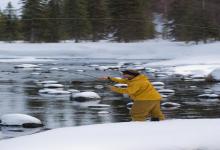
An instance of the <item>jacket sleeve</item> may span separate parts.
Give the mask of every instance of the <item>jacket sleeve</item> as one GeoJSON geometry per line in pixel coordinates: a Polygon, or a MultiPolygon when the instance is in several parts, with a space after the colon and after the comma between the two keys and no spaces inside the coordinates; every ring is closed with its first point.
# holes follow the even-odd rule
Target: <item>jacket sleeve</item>
{"type": "Polygon", "coordinates": [[[118,78],[109,77],[108,76],[109,80],[119,83],[127,83],[127,80],[126,79],[122,79],[118,78]]]}
{"type": "Polygon", "coordinates": [[[130,86],[127,88],[122,88],[112,87],[111,90],[117,93],[124,94],[126,94],[131,95],[135,93],[139,90],[139,86],[130,86]]]}

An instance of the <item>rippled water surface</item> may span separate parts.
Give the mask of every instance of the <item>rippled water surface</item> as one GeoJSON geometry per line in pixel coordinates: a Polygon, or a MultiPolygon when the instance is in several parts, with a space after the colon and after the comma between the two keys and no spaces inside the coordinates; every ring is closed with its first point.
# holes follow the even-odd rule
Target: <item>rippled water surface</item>
{"type": "MultiPolygon", "coordinates": [[[[14,62],[0,63],[0,115],[11,113],[19,113],[31,115],[41,120],[45,124],[45,128],[54,128],[70,126],[75,126],[102,123],[119,122],[130,121],[129,112],[127,105],[130,101],[129,99],[119,94],[112,93],[106,86],[113,83],[106,82],[97,80],[98,77],[107,76],[120,76],[120,72],[116,70],[96,70],[92,65],[96,64],[102,66],[116,65],[120,62],[126,62],[138,64],[144,64],[157,60],[130,60],[108,59],[81,59],[62,58],[58,59],[54,59],[51,61],[45,61],[32,63],[40,66],[40,69],[17,69],[13,67],[22,63],[22,62],[16,63],[14,62]],[[97,93],[101,96],[101,100],[98,104],[106,104],[111,106],[103,109],[97,108],[92,108],[86,106],[95,104],[92,103],[82,105],[70,100],[70,96],[48,96],[39,94],[39,90],[43,88],[42,86],[36,83],[40,81],[45,81],[48,80],[55,80],[64,85],[64,90],[75,89],[82,91],[93,91],[97,93]],[[84,70],[84,72],[80,72],[79,70],[84,70]],[[105,86],[102,89],[100,85],[105,86]]],[[[162,108],[163,111],[168,119],[183,118],[215,118],[220,116],[220,99],[201,99],[196,96],[203,94],[205,89],[210,89],[217,94],[220,94],[220,84],[216,83],[209,83],[204,81],[182,80],[182,77],[173,75],[168,68],[158,66],[154,67],[159,71],[152,73],[142,72],[147,74],[152,82],[155,81],[160,81],[165,83],[165,88],[175,90],[175,94],[169,96],[162,101],[165,102],[173,102],[181,104],[181,107],[177,108],[162,108]]],[[[2,133],[6,135],[3,137],[13,137],[18,135],[34,133],[39,131],[39,129],[30,130],[20,129],[13,129],[1,127],[0,138],[2,133]]]]}

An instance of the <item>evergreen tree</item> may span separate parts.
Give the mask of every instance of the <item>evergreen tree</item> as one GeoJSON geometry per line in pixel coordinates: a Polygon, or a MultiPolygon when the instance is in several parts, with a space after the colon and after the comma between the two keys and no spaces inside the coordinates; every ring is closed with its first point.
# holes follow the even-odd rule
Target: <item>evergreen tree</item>
{"type": "Polygon", "coordinates": [[[88,0],[88,4],[89,16],[92,27],[92,39],[93,41],[97,41],[104,38],[107,32],[107,28],[109,24],[109,22],[108,17],[109,17],[108,13],[107,4],[106,0],[88,0]]]}
{"type": "Polygon", "coordinates": [[[4,33],[3,29],[5,25],[5,17],[4,17],[2,12],[0,10],[0,38],[1,42],[3,39],[3,35],[4,33]]]}
{"type": "Polygon", "coordinates": [[[23,23],[22,24],[23,28],[24,40],[32,42],[39,42],[43,41],[45,34],[44,35],[45,29],[44,31],[45,25],[46,25],[48,20],[43,18],[48,15],[44,14],[46,13],[45,9],[46,9],[45,7],[47,3],[47,0],[22,0],[23,5],[22,10],[22,19],[23,23]]]}
{"type": "Polygon", "coordinates": [[[1,30],[2,34],[1,32],[2,36],[1,34],[2,39],[6,41],[10,41],[17,40],[19,36],[18,29],[18,21],[15,10],[10,2],[9,2],[5,10],[4,10],[2,15],[1,16],[3,20],[1,27],[1,30]]]}
{"type": "Polygon", "coordinates": [[[113,19],[112,22],[113,31],[115,40],[119,41],[123,41],[127,42],[131,41],[142,40],[155,37],[154,36],[154,25],[153,27],[151,12],[149,8],[149,1],[143,0],[119,0],[121,1],[115,0],[111,0],[110,3],[110,7],[111,15],[113,19]]]}
{"type": "Polygon", "coordinates": [[[84,40],[89,38],[91,31],[91,26],[89,20],[87,5],[87,1],[85,0],[65,0],[64,9],[64,15],[66,19],[65,24],[66,33],[68,38],[73,39],[75,39],[75,42],[79,42],[80,40],[84,40]]]}
{"type": "Polygon", "coordinates": [[[187,41],[194,41],[197,43],[200,41],[206,42],[209,39],[213,38],[215,39],[219,37],[219,30],[217,25],[217,21],[214,19],[214,21],[212,16],[218,12],[219,11],[213,11],[215,12],[211,14],[210,10],[214,10],[214,8],[210,8],[207,6],[214,2],[208,2],[210,3],[206,5],[205,0],[198,1],[190,0],[180,0],[178,1],[174,1],[170,10],[168,14],[168,19],[169,17],[170,22],[167,26],[171,29],[170,32],[170,36],[175,38],[176,40],[187,41]]]}
{"type": "Polygon", "coordinates": [[[60,33],[61,27],[61,19],[60,21],[61,15],[61,0],[50,0],[48,3],[46,11],[47,19],[48,17],[47,23],[45,29],[44,36],[44,40],[47,42],[57,42],[59,41],[61,37],[60,33]]]}

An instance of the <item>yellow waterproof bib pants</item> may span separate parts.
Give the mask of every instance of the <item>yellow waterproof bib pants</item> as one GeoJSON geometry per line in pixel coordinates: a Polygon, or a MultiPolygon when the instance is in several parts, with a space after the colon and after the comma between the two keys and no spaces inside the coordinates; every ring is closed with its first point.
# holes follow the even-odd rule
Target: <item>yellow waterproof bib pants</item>
{"type": "Polygon", "coordinates": [[[149,117],[154,118],[158,118],[160,120],[164,120],[165,118],[162,112],[161,113],[160,104],[160,100],[146,100],[142,101],[144,100],[139,101],[135,100],[133,104],[130,112],[132,120],[135,121],[144,121],[149,117]]]}

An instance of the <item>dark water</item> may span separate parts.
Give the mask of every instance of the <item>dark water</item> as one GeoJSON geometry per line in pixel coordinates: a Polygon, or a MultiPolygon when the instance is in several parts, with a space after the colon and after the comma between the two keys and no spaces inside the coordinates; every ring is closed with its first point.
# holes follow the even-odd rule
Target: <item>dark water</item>
{"type": "MultiPolygon", "coordinates": [[[[45,124],[45,128],[54,128],[85,125],[102,123],[121,122],[130,121],[129,112],[126,105],[130,100],[122,95],[113,93],[107,89],[107,85],[112,84],[107,82],[97,80],[95,77],[109,76],[121,76],[118,70],[109,70],[105,71],[97,70],[89,65],[93,64],[102,65],[116,65],[120,62],[128,62],[133,63],[138,62],[142,64],[154,61],[156,60],[129,60],[107,59],[61,59],[53,59],[53,61],[37,62],[30,64],[36,64],[40,66],[41,70],[15,69],[15,65],[23,64],[22,62],[16,63],[0,63],[0,115],[11,113],[20,113],[33,116],[41,120],[45,124]],[[62,97],[58,96],[42,96],[37,92],[44,87],[37,85],[36,81],[45,81],[48,80],[55,80],[64,85],[64,89],[76,89],[82,91],[93,91],[97,93],[101,96],[101,100],[99,104],[106,104],[111,106],[103,110],[93,109],[77,104],[67,96],[62,97]],[[103,89],[96,88],[97,85],[104,85],[103,89]],[[84,72],[75,72],[80,69],[86,70],[84,72]]],[[[155,73],[142,72],[148,75],[151,81],[160,81],[165,83],[165,88],[175,90],[175,94],[168,97],[162,102],[173,102],[181,104],[181,107],[174,109],[162,108],[164,113],[168,119],[183,118],[216,118],[220,116],[220,99],[200,99],[196,96],[203,94],[205,89],[212,89],[216,94],[220,94],[220,84],[216,83],[210,83],[203,81],[185,81],[180,77],[174,75],[165,68],[159,66],[153,69],[159,70],[155,73]],[[163,74],[163,77],[157,75],[163,74]]],[[[43,129],[34,129],[34,130],[19,128],[14,129],[2,127],[0,134],[0,139],[38,132],[43,129]]]]}

